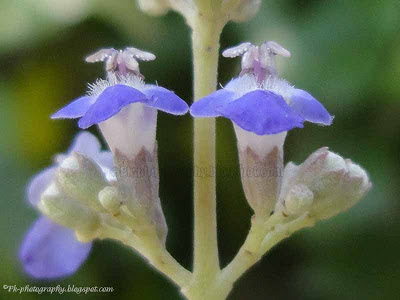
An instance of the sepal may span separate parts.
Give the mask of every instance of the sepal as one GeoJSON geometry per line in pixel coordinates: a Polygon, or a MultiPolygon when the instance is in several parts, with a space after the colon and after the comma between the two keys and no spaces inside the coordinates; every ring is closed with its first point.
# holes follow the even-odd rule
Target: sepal
{"type": "Polygon", "coordinates": [[[274,147],[266,156],[261,157],[249,146],[244,150],[239,150],[240,171],[242,183],[246,198],[249,204],[255,212],[256,214],[269,215],[274,207],[280,191],[282,175],[281,172],[283,168],[283,157],[282,148],[274,147]]]}
{"type": "Polygon", "coordinates": [[[168,229],[162,209],[159,197],[159,175],[157,153],[157,146],[153,151],[149,152],[144,146],[132,160],[117,150],[115,156],[116,175],[117,179],[120,199],[133,215],[139,217],[144,216],[146,222],[154,225],[156,229],[159,239],[165,242],[168,229]]]}

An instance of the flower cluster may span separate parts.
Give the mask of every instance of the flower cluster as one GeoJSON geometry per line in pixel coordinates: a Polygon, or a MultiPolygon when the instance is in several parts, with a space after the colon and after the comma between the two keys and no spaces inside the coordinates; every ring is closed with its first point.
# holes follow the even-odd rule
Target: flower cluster
{"type": "MultiPolygon", "coordinates": [[[[172,91],[156,85],[146,84],[140,71],[138,61],[150,61],[156,59],[153,54],[128,46],[125,50],[103,49],[88,57],[87,62],[105,61],[107,77],[90,85],[87,95],[78,98],[54,114],[52,119],[79,119],[78,125],[82,130],[94,125],[98,126],[111,151],[101,151],[101,146],[95,137],[87,132],[80,133],[66,154],[58,155],[53,165],[33,178],[28,189],[28,201],[43,214],[27,234],[20,251],[20,258],[27,272],[36,278],[52,278],[69,275],[77,269],[89,254],[92,241],[97,238],[113,238],[129,244],[144,252],[148,244],[154,253],[154,248],[164,248],[168,229],[161,206],[158,188],[159,182],[156,135],[158,110],[175,115],[183,115],[189,111],[188,105],[172,91]]],[[[275,42],[269,41],[259,46],[245,43],[227,50],[222,54],[226,57],[242,56],[242,72],[223,88],[195,102],[190,108],[190,114],[195,118],[224,117],[232,121],[237,138],[240,166],[244,169],[263,169],[262,176],[247,176],[244,171],[241,177],[246,199],[257,216],[267,217],[278,214],[293,218],[306,214],[317,219],[328,218],[352,206],[367,192],[371,185],[365,171],[355,164],[323,148],[315,152],[300,166],[290,163],[283,167],[283,145],[288,131],[295,128],[302,128],[305,121],[329,126],[333,119],[321,103],[304,90],[295,88],[283,79],[278,77],[275,60],[277,55],[289,57],[291,53],[275,42]],[[283,176],[277,174],[284,169],[283,176]]],[[[154,13],[160,13],[168,8],[168,1],[149,1],[146,7],[154,13]]],[[[259,6],[259,1],[248,1],[240,5],[249,6],[259,6]]],[[[240,21],[245,15],[235,17],[240,21]]]]}
{"type": "Polygon", "coordinates": [[[152,230],[161,243],[165,243],[167,228],[158,193],[159,186],[156,138],[157,110],[177,115],[185,114],[189,108],[185,102],[171,91],[159,86],[145,84],[137,60],[149,61],[156,58],[153,54],[134,48],[126,48],[123,52],[112,49],[103,49],[87,58],[87,62],[106,61],[107,79],[100,79],[90,85],[88,94],[75,100],[54,114],[52,119],[72,119],[79,118],[78,127],[85,129],[95,124],[99,127],[112,152],[101,152],[99,143],[95,137],[86,132],[80,134],[66,155],[58,155],[56,163],[32,179],[28,192],[29,201],[45,215],[34,225],[27,235],[21,249],[20,256],[27,272],[35,277],[42,278],[65,276],[76,270],[86,257],[91,247],[89,242],[96,238],[108,237],[107,230],[138,231],[137,221],[141,220],[140,227],[148,231],[152,230]],[[157,170],[146,176],[136,176],[134,170],[157,170]],[[74,245],[67,253],[58,250],[74,245]],[[60,226],[55,223],[71,228],[72,231],[60,226]],[[134,218],[133,222],[126,222],[130,218],[134,218]],[[42,244],[49,240],[45,248],[42,244]]]}

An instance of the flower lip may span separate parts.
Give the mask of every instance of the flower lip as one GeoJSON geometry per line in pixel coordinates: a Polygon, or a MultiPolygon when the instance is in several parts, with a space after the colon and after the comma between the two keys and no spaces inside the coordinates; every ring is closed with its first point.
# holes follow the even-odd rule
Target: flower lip
{"type": "Polygon", "coordinates": [[[324,125],[331,125],[334,117],[329,114],[322,104],[306,91],[298,89],[295,89],[292,95],[290,105],[294,111],[295,111],[300,115],[307,121],[324,125]]]}
{"type": "Polygon", "coordinates": [[[324,125],[331,125],[333,118],[326,110],[321,103],[305,91],[293,87],[284,80],[271,76],[261,83],[257,83],[257,78],[253,75],[248,74],[234,79],[226,85],[226,87],[211,94],[193,103],[190,109],[191,115],[195,117],[215,117],[222,116],[230,119],[243,129],[261,135],[266,135],[275,134],[295,128],[303,128],[303,121],[307,121],[324,125]]]}
{"type": "Polygon", "coordinates": [[[190,114],[194,117],[216,117],[221,116],[220,111],[219,113],[218,108],[228,104],[234,100],[235,93],[226,89],[221,89],[193,103],[190,109],[190,114]]]}
{"type": "Polygon", "coordinates": [[[75,100],[66,106],[62,109],[58,111],[51,116],[51,119],[76,118],[79,118],[85,115],[86,113],[94,102],[95,98],[93,97],[88,96],[84,96],[75,100]]]}
{"type": "Polygon", "coordinates": [[[146,85],[137,77],[132,75],[117,77],[112,75],[107,81],[101,80],[95,85],[91,86],[91,95],[79,98],[64,107],[51,116],[52,119],[59,119],[66,118],[70,119],[81,118],[78,124],[80,128],[85,129],[93,125],[104,121],[112,117],[121,111],[127,105],[139,102],[159,110],[176,115],[184,115],[189,109],[188,104],[173,92],[165,88],[153,85],[146,85]]]}
{"type": "Polygon", "coordinates": [[[182,115],[186,114],[189,109],[187,103],[180,98],[173,92],[165,88],[157,86],[147,85],[146,89],[143,90],[143,93],[147,96],[149,100],[146,104],[151,107],[153,107],[168,113],[176,115],[182,115]]]}
{"type": "Polygon", "coordinates": [[[139,102],[145,103],[148,101],[147,97],[143,93],[136,89],[125,85],[117,84],[118,85],[111,86],[105,89],[99,96],[96,101],[88,110],[84,116],[80,119],[78,124],[80,128],[85,129],[93,125],[93,124],[97,124],[110,118],[118,113],[121,109],[129,104],[139,102]]]}
{"type": "Polygon", "coordinates": [[[78,269],[88,256],[92,247],[92,243],[82,243],[76,240],[74,231],[54,223],[46,217],[42,216],[33,225],[26,235],[19,252],[19,258],[23,265],[25,271],[30,275],[36,278],[49,279],[64,277],[72,274],[78,269]]]}
{"type": "Polygon", "coordinates": [[[304,119],[300,116],[292,111],[283,98],[283,97],[270,91],[260,90],[256,90],[246,94],[240,98],[223,106],[215,108],[223,116],[230,119],[243,129],[253,132],[259,135],[264,135],[275,134],[289,130],[298,127],[302,128],[304,119]]]}

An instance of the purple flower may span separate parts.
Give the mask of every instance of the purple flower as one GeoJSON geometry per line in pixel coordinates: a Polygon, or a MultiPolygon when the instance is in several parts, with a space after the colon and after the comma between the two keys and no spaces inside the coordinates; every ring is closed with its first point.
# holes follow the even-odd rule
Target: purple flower
{"type": "Polygon", "coordinates": [[[117,149],[129,157],[135,156],[144,146],[151,154],[154,150],[157,118],[157,109],[175,115],[183,115],[189,110],[188,105],[172,91],[155,85],[145,84],[139,70],[136,59],[151,60],[156,57],[152,54],[133,48],[126,48],[123,52],[112,49],[104,49],[89,57],[86,61],[93,62],[107,59],[106,68],[108,72],[107,80],[99,80],[91,86],[88,95],[78,98],[54,114],[53,119],[69,118],[70,119],[79,118],[78,127],[85,129],[97,123],[112,151],[117,149]]]}
{"type": "Polygon", "coordinates": [[[264,43],[260,46],[255,46],[250,43],[245,43],[227,50],[222,54],[226,57],[234,57],[242,55],[242,70],[239,77],[232,80],[223,88],[193,103],[190,109],[191,115],[195,117],[227,117],[233,122],[239,145],[243,151],[248,146],[263,158],[275,146],[282,147],[287,131],[296,128],[302,128],[305,121],[311,122],[323,125],[331,125],[333,117],[326,110],[323,105],[307,92],[293,87],[286,81],[277,77],[275,58],[278,54],[288,58],[291,53],[275,42],[270,41],[264,43]]]}
{"type": "Polygon", "coordinates": [[[190,111],[191,115],[195,117],[217,117],[222,116],[230,119],[238,126],[243,129],[254,133],[258,135],[268,135],[281,133],[297,127],[302,128],[304,120],[324,125],[330,125],[333,119],[320,102],[319,102],[307,92],[290,86],[286,81],[276,77],[269,76],[259,84],[257,78],[251,74],[246,74],[242,76],[234,79],[230,82],[224,88],[209,95],[197,101],[191,106],[190,111]]]}
{"type": "MultiPolygon", "coordinates": [[[[30,275],[36,278],[45,279],[62,277],[74,273],[86,259],[92,246],[92,243],[82,243],[77,240],[73,230],[59,225],[42,215],[32,226],[26,235],[19,252],[19,257],[23,265],[25,271],[30,275]]],[[[55,176],[55,172],[58,166],[73,152],[79,152],[91,158],[100,165],[109,180],[114,179],[113,174],[113,170],[112,153],[107,151],[101,151],[101,146],[96,137],[87,132],[81,132],[75,139],[73,144],[67,152],[68,153],[56,156],[55,163],[32,178],[27,190],[27,199],[32,206],[37,206],[43,193],[51,184],[55,176]]]]}

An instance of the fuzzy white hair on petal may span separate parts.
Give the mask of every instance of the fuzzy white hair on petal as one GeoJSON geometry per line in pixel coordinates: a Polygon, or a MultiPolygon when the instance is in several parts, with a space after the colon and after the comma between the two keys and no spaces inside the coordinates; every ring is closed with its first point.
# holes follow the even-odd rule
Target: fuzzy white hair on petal
{"type": "Polygon", "coordinates": [[[142,78],[133,74],[128,73],[126,76],[120,76],[110,72],[106,79],[99,79],[95,82],[91,84],[88,84],[88,89],[87,95],[93,97],[97,97],[107,88],[119,84],[126,85],[141,91],[145,89],[145,84],[142,78]]]}
{"type": "Polygon", "coordinates": [[[229,90],[235,93],[237,98],[239,98],[248,93],[255,90],[268,90],[282,96],[289,105],[290,103],[290,99],[295,89],[292,85],[285,80],[277,77],[270,76],[260,84],[257,81],[256,77],[251,74],[246,74],[242,76],[233,80],[226,85],[225,89],[229,90]]]}

